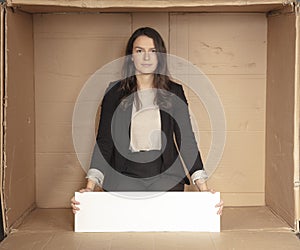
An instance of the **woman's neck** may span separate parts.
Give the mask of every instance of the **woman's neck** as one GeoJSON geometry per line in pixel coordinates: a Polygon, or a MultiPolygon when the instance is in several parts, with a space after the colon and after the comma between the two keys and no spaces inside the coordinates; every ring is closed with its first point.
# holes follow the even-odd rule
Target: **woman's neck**
{"type": "Polygon", "coordinates": [[[137,82],[137,86],[139,90],[153,88],[154,75],[152,74],[137,74],[136,76],[137,82]]]}

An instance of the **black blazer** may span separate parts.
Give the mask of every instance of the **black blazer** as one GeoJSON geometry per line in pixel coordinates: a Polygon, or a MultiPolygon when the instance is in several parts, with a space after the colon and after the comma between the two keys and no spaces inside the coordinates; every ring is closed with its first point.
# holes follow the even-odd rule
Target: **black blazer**
{"type": "MultiPolygon", "coordinates": [[[[162,136],[162,156],[163,164],[161,171],[168,175],[178,179],[178,182],[190,184],[185,172],[179,156],[178,149],[182,158],[191,176],[195,171],[204,169],[202,161],[191,125],[187,102],[182,86],[170,80],[168,93],[170,93],[169,103],[171,103],[170,107],[160,107],[161,125],[161,129],[165,136],[162,136]]],[[[94,168],[99,170],[105,175],[103,186],[107,186],[111,182],[115,172],[122,173],[126,168],[125,163],[126,159],[126,155],[129,151],[130,137],[130,124],[132,112],[132,102],[126,107],[120,105],[123,94],[120,88],[120,80],[110,84],[102,101],[101,108],[100,122],[96,139],[96,144],[92,158],[90,168],[94,168]]]]}

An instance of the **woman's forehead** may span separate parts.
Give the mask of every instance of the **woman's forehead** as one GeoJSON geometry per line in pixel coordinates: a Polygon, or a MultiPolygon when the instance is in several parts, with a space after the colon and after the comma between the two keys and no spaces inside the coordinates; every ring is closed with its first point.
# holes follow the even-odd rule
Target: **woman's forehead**
{"type": "Polygon", "coordinates": [[[139,36],[139,38],[138,36],[134,42],[133,46],[134,48],[138,47],[141,48],[155,48],[155,45],[153,39],[147,36],[139,36]]]}

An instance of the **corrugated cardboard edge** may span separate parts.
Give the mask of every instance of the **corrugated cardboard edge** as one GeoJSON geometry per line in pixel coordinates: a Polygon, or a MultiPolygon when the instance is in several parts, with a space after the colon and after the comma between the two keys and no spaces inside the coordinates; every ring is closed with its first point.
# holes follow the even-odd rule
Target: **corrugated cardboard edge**
{"type": "Polygon", "coordinates": [[[3,104],[4,94],[3,92],[4,88],[4,55],[5,51],[4,47],[4,43],[5,35],[4,37],[5,22],[4,17],[5,19],[5,9],[3,5],[1,5],[1,18],[0,16],[1,28],[0,27],[1,36],[0,47],[1,51],[0,56],[1,54],[0,61],[0,86],[1,90],[0,111],[1,126],[0,127],[0,145],[1,149],[0,160],[0,168],[1,166],[0,173],[0,182],[1,187],[0,191],[2,212],[3,223],[3,227],[5,230],[6,226],[5,212],[4,199],[3,185],[4,177],[4,168],[3,164],[4,160],[3,154],[4,156],[4,143],[3,139],[4,133],[3,135],[4,119],[3,121],[4,116],[3,112],[4,102],[3,104]]]}
{"type": "Polygon", "coordinates": [[[5,208],[6,232],[9,232],[23,215],[32,210],[33,205],[35,201],[34,168],[34,125],[29,118],[33,117],[33,110],[34,106],[33,99],[33,64],[32,36],[31,32],[32,28],[32,21],[30,15],[22,13],[6,8],[5,15],[5,66],[4,89],[5,96],[4,101],[4,146],[3,155],[4,159],[3,164],[3,201],[5,208]],[[26,61],[26,57],[32,60],[26,61]],[[25,71],[30,73],[24,75],[25,71]],[[19,43],[20,39],[22,39],[22,43],[19,43]],[[17,170],[19,175],[15,174],[17,170]],[[30,43],[29,47],[26,43],[30,43]]]}
{"type": "Polygon", "coordinates": [[[187,7],[210,6],[221,6],[219,5],[228,6],[245,6],[250,5],[273,4],[289,4],[295,2],[295,0],[263,0],[265,1],[257,0],[243,0],[245,1],[237,0],[228,1],[220,0],[176,0],[172,1],[158,0],[147,1],[143,0],[134,0],[130,1],[118,0],[100,0],[96,1],[74,0],[63,0],[59,1],[55,0],[47,0],[49,1],[41,0],[8,0],[8,6],[21,5],[37,5],[60,6],[73,7],[96,8],[131,7],[149,7],[153,8],[166,7],[187,7]]]}
{"type": "Polygon", "coordinates": [[[6,227],[4,229],[6,234],[12,233],[16,231],[18,227],[22,224],[24,220],[32,211],[36,209],[36,205],[34,204],[32,204],[28,209],[24,211],[24,212],[13,224],[9,225],[9,221],[6,220],[6,227]]]}
{"type": "Polygon", "coordinates": [[[294,174],[295,169],[294,152],[294,140],[295,136],[294,132],[295,112],[295,47],[296,29],[295,20],[296,22],[295,12],[273,15],[268,17],[268,51],[267,88],[266,135],[266,181],[265,185],[266,189],[266,203],[269,208],[283,218],[290,226],[294,228],[295,217],[294,174]],[[282,66],[281,59],[285,56],[284,71],[281,71],[282,66]]]}
{"type": "Polygon", "coordinates": [[[8,0],[8,6],[21,9],[26,12],[33,13],[62,12],[85,11],[83,12],[89,11],[93,12],[97,11],[106,12],[139,12],[147,10],[148,12],[150,10],[155,12],[160,11],[183,11],[190,12],[188,11],[215,12],[266,12],[277,9],[280,9],[287,5],[293,5],[297,0],[267,0],[263,1],[255,0],[242,1],[236,0],[231,1],[217,0],[176,0],[172,1],[160,0],[149,1],[141,0],[124,1],[122,0],[100,0],[96,1],[90,0],[91,1],[83,0],[66,0],[58,1],[52,0],[48,1],[40,0],[8,0]]]}
{"type": "Polygon", "coordinates": [[[300,96],[299,98],[300,92],[300,69],[299,71],[300,63],[300,24],[300,17],[299,19],[300,11],[300,2],[295,6],[296,18],[296,37],[295,60],[295,92],[294,96],[295,100],[294,117],[294,179],[295,187],[294,185],[295,203],[295,230],[300,233],[300,176],[300,163],[299,159],[300,155],[300,149],[299,145],[300,135],[300,96]]]}
{"type": "Polygon", "coordinates": [[[3,66],[4,64],[3,70],[4,68],[3,78],[4,76],[3,83],[3,102],[4,100],[3,107],[3,134],[2,132],[3,140],[3,153],[2,151],[3,159],[2,163],[3,165],[1,170],[2,176],[1,188],[3,215],[3,220],[5,233],[7,234],[9,233],[8,224],[8,219],[6,211],[7,211],[5,192],[5,170],[7,166],[6,157],[6,118],[7,96],[7,86],[6,81],[8,72],[7,61],[7,35],[6,37],[8,27],[7,26],[7,19],[6,10],[5,8],[3,20],[4,20],[4,29],[3,46],[4,54],[3,52],[4,57],[3,66]]]}
{"type": "Polygon", "coordinates": [[[1,186],[0,193],[2,204],[1,202],[2,209],[3,227],[6,235],[7,235],[20,225],[23,221],[25,217],[26,217],[35,209],[36,205],[34,204],[27,209],[11,226],[9,226],[7,213],[6,212],[7,210],[5,194],[4,190],[5,186],[5,168],[7,167],[6,156],[6,147],[5,143],[6,131],[6,111],[7,103],[6,105],[7,95],[6,97],[7,91],[7,85],[6,81],[8,72],[7,65],[8,65],[7,60],[7,23],[6,6],[1,4],[1,39],[0,43],[1,55],[0,59],[1,63],[0,71],[1,97],[1,111],[0,115],[1,119],[1,127],[0,125],[1,133],[1,138],[0,142],[1,146],[1,153],[0,155],[1,159],[0,180],[1,186]]]}

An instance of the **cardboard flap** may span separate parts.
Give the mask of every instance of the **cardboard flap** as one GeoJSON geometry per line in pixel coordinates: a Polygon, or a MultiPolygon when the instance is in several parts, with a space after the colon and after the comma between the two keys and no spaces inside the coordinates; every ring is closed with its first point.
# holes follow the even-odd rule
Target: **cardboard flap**
{"type": "Polygon", "coordinates": [[[140,11],[150,10],[153,11],[187,11],[224,12],[267,12],[273,10],[284,8],[284,5],[292,5],[294,1],[290,0],[285,1],[281,0],[267,0],[263,1],[255,0],[242,1],[238,0],[227,1],[221,0],[186,0],[166,1],[162,0],[150,1],[143,1],[139,0],[127,1],[120,0],[116,1],[106,0],[91,1],[79,0],[64,0],[60,1],[54,0],[47,1],[41,0],[8,0],[8,6],[16,7],[28,12],[44,12],[77,11],[83,11],[88,9],[88,11],[107,11],[111,12],[113,11],[117,12],[140,11]]]}
{"type": "MultiPolygon", "coordinates": [[[[4,20],[5,16],[5,10],[3,5],[0,5],[0,91],[1,95],[0,100],[0,117],[1,121],[0,132],[0,146],[1,150],[0,159],[0,179],[1,187],[2,187],[3,186],[4,176],[3,156],[3,152],[2,152],[4,140],[3,135],[4,134],[3,127],[4,121],[3,112],[4,102],[3,104],[4,96],[4,76],[5,72],[4,59],[4,52],[5,54],[4,45],[5,39],[4,34],[5,26],[4,28],[5,22],[4,20]]],[[[5,213],[5,209],[3,201],[4,199],[3,189],[1,188],[0,191],[0,195],[2,216],[3,220],[0,223],[3,221],[3,228],[6,228],[5,213]]]]}
{"type": "Polygon", "coordinates": [[[276,15],[268,17],[268,67],[267,71],[266,118],[266,204],[292,226],[294,226],[295,212],[294,179],[294,172],[295,164],[293,155],[294,147],[294,134],[295,127],[294,123],[295,101],[295,49],[296,27],[295,29],[296,20],[295,13],[290,14],[276,15]]]}
{"type": "Polygon", "coordinates": [[[10,227],[20,219],[27,211],[31,209],[35,201],[35,128],[34,105],[33,48],[33,42],[32,15],[17,11],[13,12],[11,9],[7,8],[6,15],[7,28],[6,33],[7,40],[6,41],[6,72],[5,87],[7,102],[5,109],[5,123],[6,127],[5,136],[5,181],[3,186],[5,194],[5,202],[8,227],[10,227]]]}

